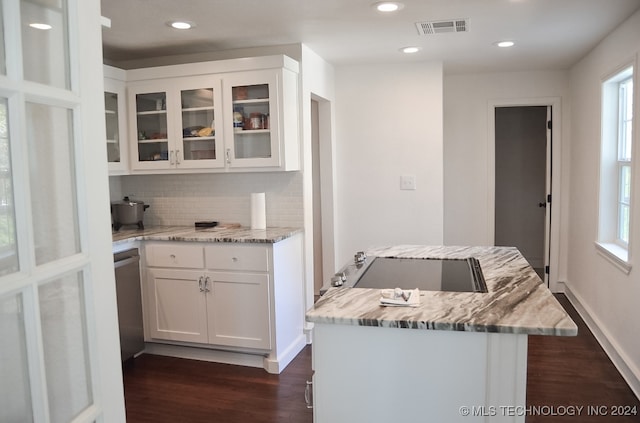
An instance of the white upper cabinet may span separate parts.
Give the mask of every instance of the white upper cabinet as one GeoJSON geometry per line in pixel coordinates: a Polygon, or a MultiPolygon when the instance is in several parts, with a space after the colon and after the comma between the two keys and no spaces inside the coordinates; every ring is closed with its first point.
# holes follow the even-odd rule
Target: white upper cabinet
{"type": "Polygon", "coordinates": [[[126,174],[129,170],[127,135],[126,82],[125,81],[126,75],[124,71],[108,66],[104,66],[104,92],[105,106],[106,142],[109,172],[111,175],[126,174]]]}
{"type": "Polygon", "coordinates": [[[267,56],[267,57],[160,67],[128,71],[129,143],[132,173],[199,172],[268,171],[300,170],[298,79],[298,63],[285,56],[267,56]]]}
{"type": "Polygon", "coordinates": [[[132,111],[130,138],[132,170],[209,169],[224,167],[221,131],[216,132],[216,112],[221,109],[220,78],[208,77],[177,78],[147,82],[129,83],[129,106],[132,111]]]}

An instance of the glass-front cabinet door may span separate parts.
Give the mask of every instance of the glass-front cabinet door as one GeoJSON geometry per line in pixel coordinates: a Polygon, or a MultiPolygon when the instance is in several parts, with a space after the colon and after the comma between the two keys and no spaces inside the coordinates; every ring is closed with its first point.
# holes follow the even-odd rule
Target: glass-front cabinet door
{"type": "Polygon", "coordinates": [[[277,101],[278,95],[277,74],[271,71],[258,71],[235,74],[224,78],[224,92],[227,102],[225,106],[227,130],[225,160],[228,167],[271,167],[280,165],[280,151],[277,101]]]}
{"type": "Polygon", "coordinates": [[[220,129],[222,125],[221,112],[218,116],[218,107],[221,103],[219,81],[213,81],[209,77],[207,81],[189,81],[188,85],[182,85],[179,92],[180,98],[180,112],[179,116],[180,122],[180,132],[176,137],[179,141],[176,151],[176,167],[181,168],[212,168],[224,166],[224,152],[222,131],[216,131],[216,118],[219,118],[220,129]]]}
{"type": "Polygon", "coordinates": [[[165,85],[155,86],[143,85],[130,87],[129,98],[129,105],[133,119],[129,136],[131,149],[131,156],[132,169],[161,169],[175,166],[175,149],[171,148],[169,138],[171,122],[168,116],[167,107],[170,101],[165,85]]]}
{"type": "Polygon", "coordinates": [[[133,170],[162,169],[207,169],[224,167],[223,131],[216,132],[216,118],[220,117],[220,125],[222,121],[218,107],[221,103],[219,78],[204,77],[159,80],[153,84],[131,85],[129,89],[129,103],[135,112],[130,137],[136,140],[131,149],[133,170]]]}
{"type": "Polygon", "coordinates": [[[106,76],[110,74],[116,74],[119,70],[105,66],[105,78],[104,82],[105,90],[104,94],[105,106],[106,140],[108,165],[110,175],[124,174],[128,172],[128,157],[126,127],[127,125],[125,89],[125,80],[113,79],[106,76]]]}

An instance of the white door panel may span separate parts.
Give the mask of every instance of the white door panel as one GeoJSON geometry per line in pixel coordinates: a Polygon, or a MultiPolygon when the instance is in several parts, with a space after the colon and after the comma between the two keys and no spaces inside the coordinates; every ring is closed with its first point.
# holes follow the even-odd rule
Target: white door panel
{"type": "Polygon", "coordinates": [[[0,216],[0,380],[0,422],[125,422],[110,226],[106,150],[95,148],[96,140],[105,140],[100,15],[100,0],[3,0],[0,4],[0,216]],[[33,28],[32,23],[48,24],[48,29],[33,28]]]}

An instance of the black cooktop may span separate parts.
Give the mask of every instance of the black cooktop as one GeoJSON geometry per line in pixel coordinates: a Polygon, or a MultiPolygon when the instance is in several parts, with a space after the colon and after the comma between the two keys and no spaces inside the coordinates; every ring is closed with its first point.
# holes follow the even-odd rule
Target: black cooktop
{"type": "Polygon", "coordinates": [[[475,292],[487,292],[485,281],[478,260],[474,258],[460,259],[431,259],[397,258],[375,257],[354,286],[360,288],[373,288],[386,289],[390,288],[413,289],[417,288],[421,290],[432,291],[475,292]]]}

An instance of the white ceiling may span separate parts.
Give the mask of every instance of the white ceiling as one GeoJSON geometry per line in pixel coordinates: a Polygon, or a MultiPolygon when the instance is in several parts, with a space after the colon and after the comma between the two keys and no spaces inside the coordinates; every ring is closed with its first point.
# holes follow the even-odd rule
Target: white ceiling
{"type": "Polygon", "coordinates": [[[333,65],[365,63],[366,64],[437,60],[443,62],[447,73],[567,69],[596,45],[599,41],[640,7],[640,0],[404,0],[404,8],[393,15],[383,15],[370,6],[376,1],[362,0],[102,0],[102,14],[111,20],[111,28],[103,30],[104,56],[111,63],[178,54],[213,52],[245,48],[303,43],[333,65]],[[465,18],[469,20],[468,32],[431,35],[419,35],[414,23],[420,21],[454,19],[465,18]],[[188,31],[178,31],[167,26],[165,22],[177,19],[196,22],[196,28],[188,31]],[[398,48],[414,44],[422,49],[419,53],[409,56],[399,53],[398,48]],[[514,40],[517,46],[507,49],[499,49],[492,43],[504,39],[514,40]]]}

